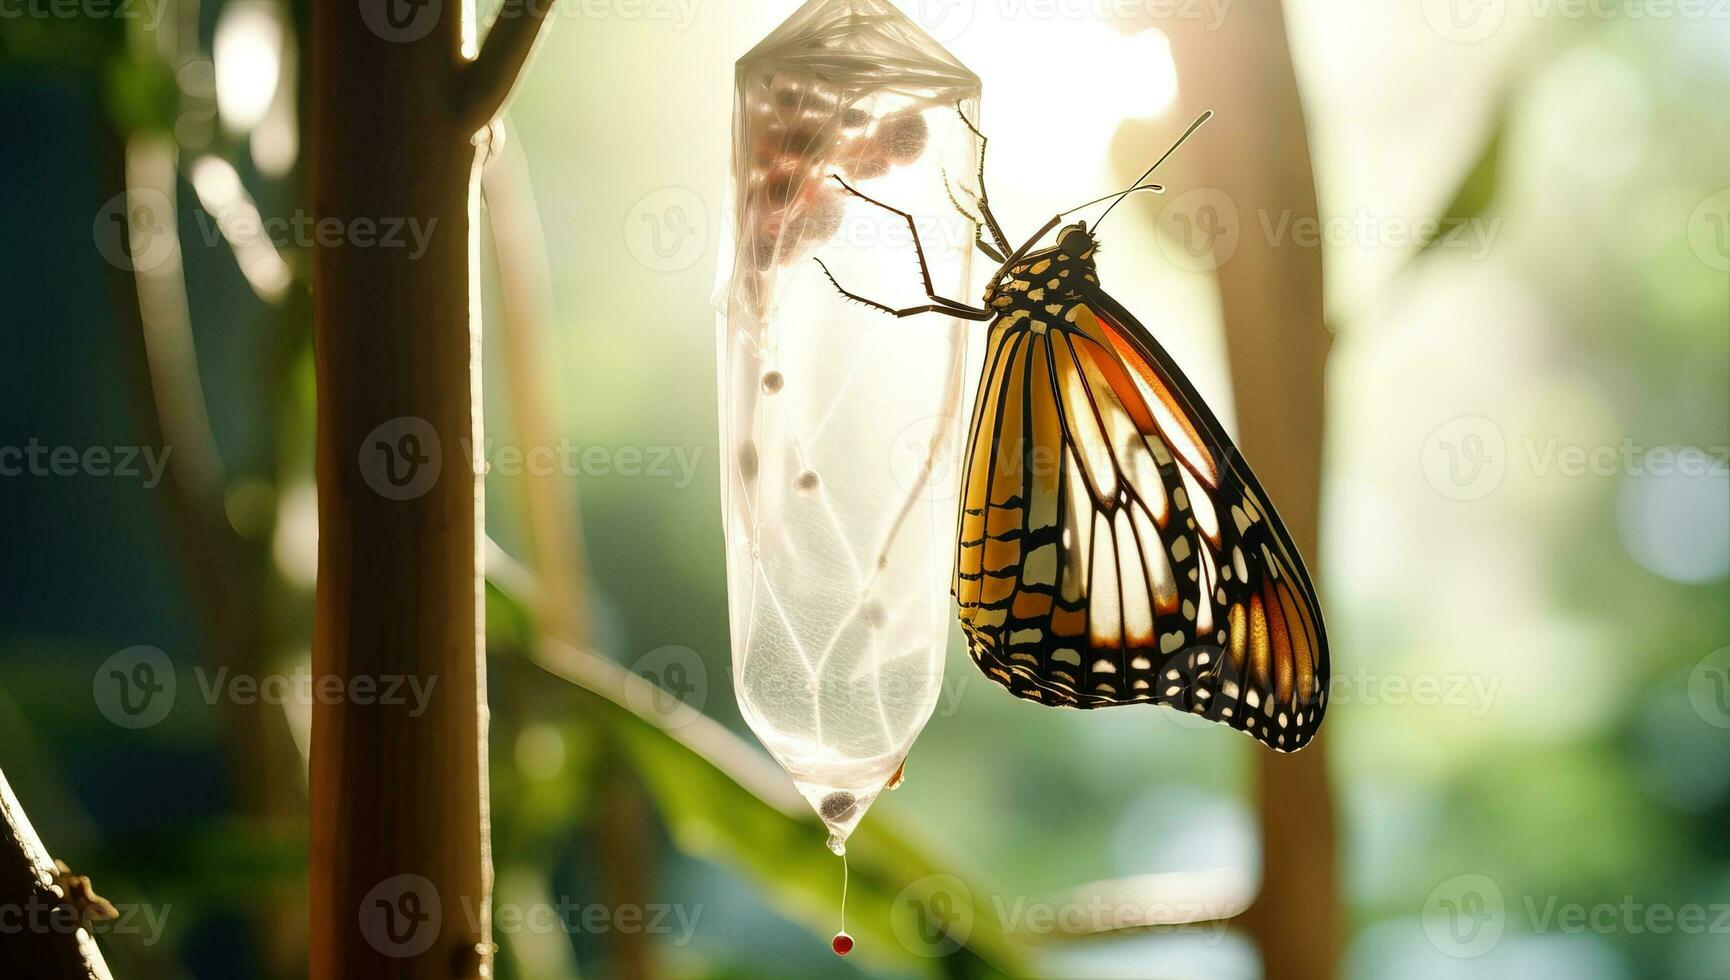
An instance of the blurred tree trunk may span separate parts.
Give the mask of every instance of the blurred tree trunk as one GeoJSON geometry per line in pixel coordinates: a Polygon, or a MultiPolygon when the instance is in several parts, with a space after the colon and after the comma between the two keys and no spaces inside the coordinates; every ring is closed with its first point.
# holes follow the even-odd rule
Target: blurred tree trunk
{"type": "MultiPolygon", "coordinates": [[[[486,221],[492,236],[498,272],[501,309],[499,328],[508,389],[506,400],[521,446],[553,446],[557,422],[567,417],[552,373],[552,277],[526,159],[519,142],[509,139],[488,167],[482,185],[486,221]]],[[[513,481],[521,488],[536,577],[541,584],[535,610],[542,632],[577,648],[595,647],[589,598],[590,576],[574,475],[525,473],[513,481]]],[[[646,830],[650,817],[643,787],[609,744],[609,762],[595,768],[595,839],[608,859],[599,870],[605,901],[613,908],[644,907],[653,869],[653,849],[646,830]]],[[[645,930],[612,930],[608,932],[609,975],[624,980],[656,976],[652,944],[645,930]]]]}
{"type": "MultiPolygon", "coordinates": [[[[139,443],[161,453],[166,465],[163,502],[175,530],[190,592],[200,616],[210,666],[237,676],[264,677],[276,668],[270,659],[281,647],[267,620],[268,594],[276,587],[267,533],[256,529],[250,538],[237,533],[226,512],[227,477],[211,429],[196,358],[175,217],[145,207],[152,234],[171,244],[170,259],[136,268],[116,263],[110,273],[122,355],[138,393],[139,443]]],[[[302,761],[281,709],[259,700],[246,705],[224,698],[225,749],[238,812],[256,847],[275,850],[297,846],[304,831],[305,798],[301,788],[302,761]]],[[[111,122],[97,131],[104,196],[144,193],[172,208],[178,197],[177,150],[171,136],[155,131],[124,132],[111,122]]],[[[271,976],[284,977],[304,971],[303,887],[296,881],[271,887],[249,909],[271,976]]],[[[143,232],[139,214],[129,207],[128,242],[143,232]]]]}
{"type": "Polygon", "coordinates": [[[490,976],[491,941],[481,554],[479,326],[475,311],[477,182],[487,135],[544,22],[547,4],[507,3],[477,60],[465,60],[463,40],[472,5],[323,0],[313,7],[310,56],[311,191],[318,238],[313,283],[318,405],[316,461],[320,523],[313,666],[320,683],[336,677],[346,695],[314,698],[311,770],[311,976],[317,980],[375,977],[445,978],[490,976]],[[423,232],[413,247],[387,247],[377,232],[394,224],[423,232]],[[421,685],[427,700],[376,696],[405,680],[421,685]]]}
{"type": "MultiPolygon", "coordinates": [[[[1325,367],[1331,340],[1323,315],[1322,253],[1318,249],[1271,243],[1262,222],[1315,220],[1318,212],[1306,127],[1279,0],[1240,0],[1216,31],[1184,19],[1161,23],[1170,34],[1187,110],[1214,109],[1219,113],[1207,134],[1192,144],[1195,169],[1234,203],[1240,228],[1237,250],[1217,269],[1241,444],[1319,582],[1318,529],[1323,444],[1325,367]]],[[[1257,751],[1263,878],[1258,898],[1242,919],[1258,943],[1268,977],[1309,979],[1335,976],[1342,942],[1333,806],[1329,791],[1325,735],[1291,756],[1257,751]]]]}

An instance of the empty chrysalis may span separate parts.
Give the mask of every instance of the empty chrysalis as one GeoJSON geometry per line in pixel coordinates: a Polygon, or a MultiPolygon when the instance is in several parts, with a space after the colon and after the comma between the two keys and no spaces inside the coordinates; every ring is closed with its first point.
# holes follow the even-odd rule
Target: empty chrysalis
{"type": "MultiPolygon", "coordinates": [[[[955,451],[960,441],[966,336],[958,320],[892,321],[838,296],[811,258],[886,291],[904,285],[894,255],[916,262],[907,221],[845,193],[838,180],[894,200],[917,219],[935,287],[951,294],[966,294],[973,228],[948,202],[944,175],[972,175],[979,144],[955,110],[977,110],[979,80],[885,0],[811,0],[737,62],[733,168],[717,302],[724,516],[735,687],[742,714],[827,827],[836,853],[879,794],[893,780],[937,702],[951,617],[949,585],[955,529],[955,451]]],[[[843,929],[833,947],[844,954],[853,942],[843,929]]]]}

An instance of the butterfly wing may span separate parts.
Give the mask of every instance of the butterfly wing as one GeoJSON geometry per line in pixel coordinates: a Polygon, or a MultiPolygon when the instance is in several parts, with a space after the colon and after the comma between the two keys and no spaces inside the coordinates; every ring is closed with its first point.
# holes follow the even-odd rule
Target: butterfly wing
{"type": "Polygon", "coordinates": [[[1313,738],[1325,708],[1328,657],[1322,616],[1302,560],[1260,485],[1218,422],[1165,351],[1120,305],[1095,288],[1063,312],[1063,324],[1029,324],[1006,317],[993,325],[964,474],[955,591],[971,653],[983,671],[1019,696],[1049,704],[1088,708],[1146,702],[1162,704],[1230,725],[1281,751],[1296,750],[1313,738]]]}

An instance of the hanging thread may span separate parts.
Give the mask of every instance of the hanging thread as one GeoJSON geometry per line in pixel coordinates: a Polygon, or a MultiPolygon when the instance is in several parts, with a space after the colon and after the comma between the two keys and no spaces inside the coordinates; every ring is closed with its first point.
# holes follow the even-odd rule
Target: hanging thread
{"type": "Polygon", "coordinates": [[[843,884],[841,896],[840,917],[841,927],[832,940],[832,948],[836,955],[843,956],[847,955],[854,947],[854,940],[847,932],[845,927],[846,905],[849,877],[849,868],[847,856],[844,852],[840,854],[843,865],[843,884]]]}

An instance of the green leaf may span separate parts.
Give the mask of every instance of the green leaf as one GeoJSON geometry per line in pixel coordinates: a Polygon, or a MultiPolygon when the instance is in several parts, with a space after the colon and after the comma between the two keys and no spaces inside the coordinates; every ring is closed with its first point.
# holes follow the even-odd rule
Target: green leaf
{"type": "Polygon", "coordinates": [[[125,54],[118,54],[110,60],[107,73],[107,103],[111,119],[120,132],[130,134],[167,132],[172,128],[179,98],[178,84],[170,68],[158,59],[145,60],[125,54]]]}
{"type": "MultiPolygon", "coordinates": [[[[670,714],[634,708],[652,702],[653,685],[607,659],[542,637],[528,648],[530,661],[570,683],[588,719],[610,732],[624,746],[681,849],[725,865],[757,884],[772,907],[826,942],[838,923],[842,862],[825,847],[827,832],[772,761],[714,720],[683,706],[670,714]]],[[[972,896],[990,893],[965,881],[952,863],[938,858],[883,815],[872,814],[855,831],[849,845],[848,931],[859,943],[853,955],[882,967],[928,975],[983,977],[1027,974],[1022,951],[1002,930],[990,909],[974,907],[972,896]],[[916,923],[924,908],[917,901],[931,902],[932,917],[916,923]],[[961,923],[950,936],[938,923],[961,923]]],[[[519,607],[507,616],[520,623],[531,619],[501,584],[489,581],[489,614],[506,603],[519,607]]]]}
{"type": "MultiPolygon", "coordinates": [[[[841,863],[825,846],[827,831],[814,816],[793,816],[762,800],[671,737],[614,705],[612,713],[679,846],[689,852],[726,865],[759,884],[775,909],[826,940],[837,925],[841,863]]],[[[953,875],[953,870],[920,849],[881,815],[869,815],[849,841],[848,931],[858,942],[856,956],[888,966],[940,975],[974,977],[1026,974],[1019,954],[987,908],[972,908],[971,895],[978,892],[953,875]],[[911,918],[921,912],[901,896],[910,888],[920,898],[935,890],[947,904],[939,921],[966,923],[952,938],[935,931],[925,936],[911,918]]]]}
{"type": "Polygon", "coordinates": [[[1472,164],[1457,185],[1449,202],[1439,216],[1440,230],[1420,245],[1419,255],[1423,254],[1445,241],[1452,230],[1485,214],[1493,204],[1497,194],[1508,123],[1508,112],[1505,104],[1498,111],[1472,164]]]}

